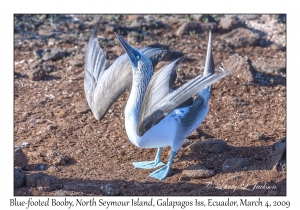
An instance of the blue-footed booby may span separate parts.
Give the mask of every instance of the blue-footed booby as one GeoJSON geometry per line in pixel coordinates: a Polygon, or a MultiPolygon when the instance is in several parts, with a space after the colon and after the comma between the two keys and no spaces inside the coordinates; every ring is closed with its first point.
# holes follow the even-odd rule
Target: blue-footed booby
{"type": "Polygon", "coordinates": [[[126,132],[131,142],[139,148],[159,148],[154,161],[134,162],[133,164],[135,168],[151,169],[157,167],[164,166],[148,175],[151,177],[161,180],[165,179],[168,175],[175,155],[182,145],[188,135],[198,128],[208,113],[209,107],[209,101],[212,84],[230,74],[228,71],[224,70],[218,74],[214,74],[214,63],[212,53],[211,32],[209,38],[204,73],[203,75],[199,75],[188,82],[176,90],[172,90],[170,86],[172,78],[177,67],[183,58],[180,58],[165,66],[154,74],[153,65],[147,56],[142,52],[136,50],[131,46],[118,34],[115,34],[129,58],[132,68],[132,85],[129,98],[125,108],[125,124],[126,132]],[[167,146],[171,146],[171,154],[167,165],[160,161],[160,155],[162,148],[167,146]],[[190,105],[180,106],[185,102],[189,100],[195,93],[197,95],[190,105]]]}
{"type": "MultiPolygon", "coordinates": [[[[84,81],[84,87],[86,98],[94,116],[98,120],[102,119],[108,110],[111,106],[119,97],[126,89],[130,90],[132,81],[132,74],[131,65],[129,61],[128,56],[124,54],[117,58],[109,68],[109,62],[106,60],[104,52],[101,48],[98,42],[97,35],[98,31],[96,27],[89,40],[87,47],[85,62],[84,81]]],[[[149,48],[142,48],[137,50],[142,53],[151,60],[152,65],[155,66],[161,59],[165,55],[166,51],[160,49],[147,47],[149,48]]]]}

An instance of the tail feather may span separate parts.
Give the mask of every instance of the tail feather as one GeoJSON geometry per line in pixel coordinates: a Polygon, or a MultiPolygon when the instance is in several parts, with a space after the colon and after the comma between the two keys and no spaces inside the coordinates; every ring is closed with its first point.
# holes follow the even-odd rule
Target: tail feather
{"type": "MultiPolygon", "coordinates": [[[[215,70],[214,59],[213,60],[212,49],[211,32],[210,30],[209,34],[209,38],[208,40],[207,51],[206,58],[204,72],[203,76],[205,76],[209,74],[214,74],[215,70]]],[[[203,89],[198,93],[198,96],[202,96],[203,98],[207,98],[207,100],[210,96],[211,89],[212,85],[210,85],[203,89]]]]}
{"type": "Polygon", "coordinates": [[[209,34],[209,38],[207,47],[207,51],[205,64],[204,75],[205,76],[209,73],[214,74],[215,70],[214,72],[215,68],[214,61],[212,53],[212,46],[211,35],[211,31],[209,34]]]}

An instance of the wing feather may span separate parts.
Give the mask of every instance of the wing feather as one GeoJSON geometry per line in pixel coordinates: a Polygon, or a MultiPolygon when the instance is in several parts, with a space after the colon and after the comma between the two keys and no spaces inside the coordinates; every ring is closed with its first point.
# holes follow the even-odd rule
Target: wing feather
{"type": "MultiPolygon", "coordinates": [[[[132,69],[128,57],[124,54],[117,58],[113,64],[108,68],[109,62],[106,60],[104,52],[100,46],[97,39],[97,27],[93,32],[90,38],[87,48],[85,65],[84,82],[84,87],[87,100],[90,107],[96,119],[99,120],[103,117],[111,106],[119,97],[122,93],[131,88],[132,80],[132,69]]],[[[147,56],[152,61],[153,67],[157,64],[165,54],[166,52],[163,50],[155,48],[147,48],[137,49],[147,56]]]]}
{"type": "Polygon", "coordinates": [[[139,120],[137,128],[137,135],[142,136],[145,132],[158,123],[166,116],[182,103],[204,88],[214,83],[230,74],[230,71],[224,71],[219,74],[208,74],[205,76],[200,75],[190,81],[182,86],[178,89],[173,92],[168,94],[158,102],[150,109],[146,106],[148,106],[147,101],[144,105],[144,101],[142,107],[147,107],[141,110],[139,120]],[[144,112],[145,109],[148,112],[144,112]]]}
{"type": "Polygon", "coordinates": [[[142,136],[145,132],[158,123],[166,116],[175,109],[181,107],[184,105],[190,105],[193,101],[191,98],[192,96],[207,87],[209,87],[208,95],[210,93],[210,89],[212,84],[225,77],[231,73],[225,70],[219,74],[214,74],[214,62],[212,54],[211,34],[210,32],[209,37],[206,60],[205,64],[204,75],[200,75],[194,78],[187,83],[182,86],[178,89],[170,93],[168,88],[173,82],[174,78],[174,70],[178,65],[181,59],[178,59],[168,65],[164,67],[159,71],[152,77],[148,86],[146,92],[141,109],[137,129],[137,135],[142,136]]]}

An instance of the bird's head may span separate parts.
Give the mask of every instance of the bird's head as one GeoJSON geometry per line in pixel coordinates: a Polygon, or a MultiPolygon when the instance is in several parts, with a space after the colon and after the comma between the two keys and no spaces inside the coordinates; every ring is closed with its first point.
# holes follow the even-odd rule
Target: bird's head
{"type": "Polygon", "coordinates": [[[119,34],[115,33],[115,34],[122,46],[125,51],[126,52],[133,67],[137,68],[138,67],[138,63],[141,58],[142,58],[142,54],[131,46],[131,45],[124,40],[119,34]]]}

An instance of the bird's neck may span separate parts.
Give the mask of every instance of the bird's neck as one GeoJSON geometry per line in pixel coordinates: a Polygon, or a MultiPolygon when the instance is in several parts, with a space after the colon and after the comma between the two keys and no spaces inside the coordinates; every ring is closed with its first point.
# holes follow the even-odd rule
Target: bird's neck
{"type": "Polygon", "coordinates": [[[151,65],[151,69],[144,70],[140,70],[133,69],[133,79],[132,86],[129,98],[125,108],[125,120],[126,130],[128,126],[129,127],[131,131],[133,128],[135,133],[137,126],[141,108],[145,94],[148,85],[153,74],[153,68],[151,65]]]}

